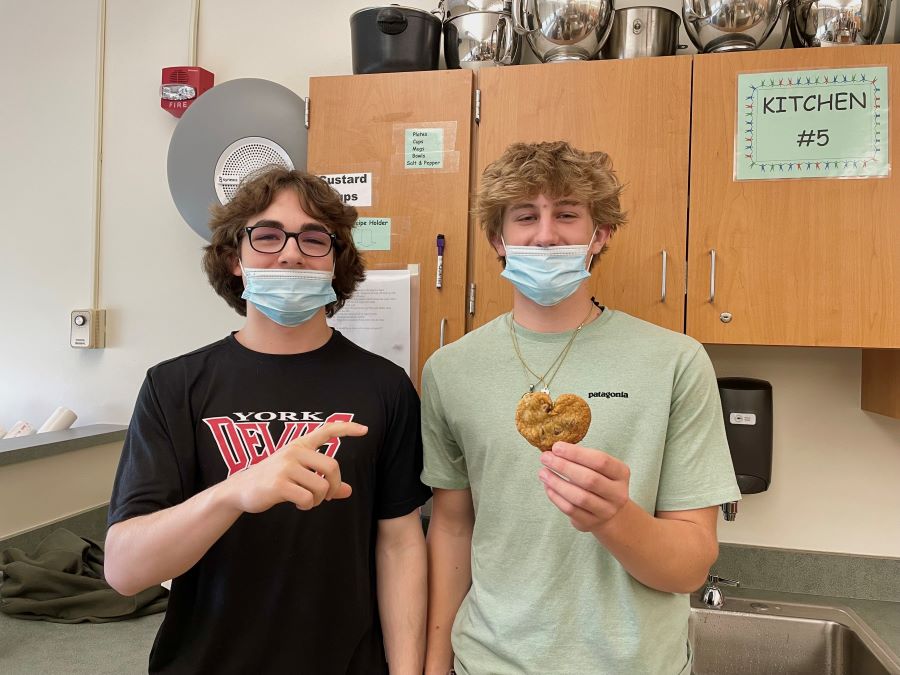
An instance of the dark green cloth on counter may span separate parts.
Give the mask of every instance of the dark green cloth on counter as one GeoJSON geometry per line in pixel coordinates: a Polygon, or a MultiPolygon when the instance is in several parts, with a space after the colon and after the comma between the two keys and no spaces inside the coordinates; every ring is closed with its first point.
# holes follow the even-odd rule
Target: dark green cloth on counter
{"type": "Polygon", "coordinates": [[[168,599],[168,590],[158,585],[131,597],[123,596],[106,584],[103,569],[103,549],[100,544],[64,529],[57,529],[45,538],[31,555],[17,548],[8,548],[0,553],[0,611],[12,617],[65,623],[117,621],[165,611],[168,599]]]}

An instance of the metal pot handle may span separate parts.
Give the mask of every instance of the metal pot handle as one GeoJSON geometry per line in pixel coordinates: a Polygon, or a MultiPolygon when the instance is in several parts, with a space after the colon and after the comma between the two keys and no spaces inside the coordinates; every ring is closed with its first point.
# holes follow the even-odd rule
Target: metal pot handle
{"type": "Polygon", "coordinates": [[[492,57],[495,63],[499,65],[511,65],[513,57],[514,31],[513,21],[505,15],[501,15],[498,19],[497,25],[494,31],[492,31],[490,44],[492,51],[492,57]]]}
{"type": "Polygon", "coordinates": [[[702,15],[693,10],[696,3],[692,0],[683,0],[682,7],[682,13],[685,25],[690,20],[701,21],[707,19],[711,14],[706,14],[702,15]]]}
{"type": "Polygon", "coordinates": [[[789,9],[794,4],[794,0],[777,0],[777,4],[779,5],[778,12],[775,23],[779,23],[782,17],[782,13],[787,9],[789,9]]]}
{"type": "Polygon", "coordinates": [[[886,0],[888,6],[887,7],[885,12],[880,26],[878,31],[877,38],[873,44],[882,44],[888,25],[889,18],[891,13],[890,10],[890,0],[886,0]]]}
{"type": "MultiPolygon", "coordinates": [[[[758,44],[761,45],[767,40],[781,21],[784,10],[792,4],[793,0],[777,0],[778,10],[775,21],[771,25],[764,35],[759,39],[758,44]]],[[[784,38],[781,45],[783,48],[787,35],[787,30],[786,28],[784,38]]]]}
{"type": "Polygon", "coordinates": [[[524,35],[539,28],[533,24],[535,16],[533,10],[534,0],[512,0],[512,8],[513,30],[519,34],[524,35]]]}
{"type": "Polygon", "coordinates": [[[395,7],[386,7],[379,10],[376,16],[376,24],[381,32],[388,35],[397,35],[403,33],[408,25],[408,20],[404,13],[395,7]]]}

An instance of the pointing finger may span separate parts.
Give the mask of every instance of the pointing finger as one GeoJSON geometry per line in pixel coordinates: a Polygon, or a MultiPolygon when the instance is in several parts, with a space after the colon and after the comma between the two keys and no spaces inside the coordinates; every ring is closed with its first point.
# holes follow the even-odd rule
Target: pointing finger
{"type": "Polygon", "coordinates": [[[357,437],[365,435],[369,429],[366,426],[352,422],[336,422],[322,425],[313,431],[302,436],[296,442],[310,450],[315,450],[333,438],[348,436],[353,436],[357,437]]]}

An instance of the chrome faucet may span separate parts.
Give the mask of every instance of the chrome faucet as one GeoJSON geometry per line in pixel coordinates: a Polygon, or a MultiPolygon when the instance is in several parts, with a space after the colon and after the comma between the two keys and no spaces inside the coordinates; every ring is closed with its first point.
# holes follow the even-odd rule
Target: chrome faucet
{"type": "Polygon", "coordinates": [[[737,587],[740,585],[739,581],[722,578],[714,574],[709,574],[706,583],[701,592],[701,599],[704,604],[715,609],[721,608],[724,602],[724,595],[718,585],[721,584],[737,587]]]}
{"type": "Polygon", "coordinates": [[[724,520],[730,522],[734,521],[736,517],[738,509],[738,501],[732,501],[721,504],[721,508],[724,516],[724,520]]]}

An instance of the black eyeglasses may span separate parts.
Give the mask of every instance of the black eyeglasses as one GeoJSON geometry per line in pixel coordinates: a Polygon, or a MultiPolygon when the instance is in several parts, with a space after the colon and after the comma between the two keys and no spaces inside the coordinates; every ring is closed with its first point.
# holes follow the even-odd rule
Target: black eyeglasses
{"type": "Polygon", "coordinates": [[[336,234],[317,230],[308,230],[295,233],[289,233],[280,228],[267,225],[256,225],[244,228],[247,234],[251,248],[256,251],[262,253],[275,254],[281,252],[290,238],[295,238],[302,254],[309,257],[323,257],[329,254],[336,243],[336,234]]]}

